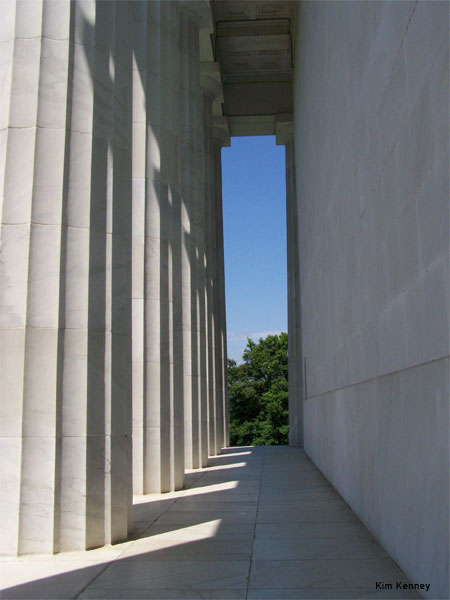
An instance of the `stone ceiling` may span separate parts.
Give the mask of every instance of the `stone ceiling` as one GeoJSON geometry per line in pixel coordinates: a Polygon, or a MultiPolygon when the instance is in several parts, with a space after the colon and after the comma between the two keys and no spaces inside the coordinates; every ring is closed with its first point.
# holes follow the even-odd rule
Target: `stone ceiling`
{"type": "Polygon", "coordinates": [[[293,44],[292,39],[296,9],[296,3],[291,0],[213,0],[212,7],[214,24],[213,49],[215,59],[220,65],[224,99],[222,107],[223,115],[227,116],[232,135],[255,135],[275,133],[275,115],[292,114],[293,52],[293,44]]]}

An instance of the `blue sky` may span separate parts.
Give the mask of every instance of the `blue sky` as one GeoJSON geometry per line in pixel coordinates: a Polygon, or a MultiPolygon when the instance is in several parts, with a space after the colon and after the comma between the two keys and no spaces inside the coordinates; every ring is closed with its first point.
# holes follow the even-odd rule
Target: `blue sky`
{"type": "Polygon", "coordinates": [[[276,146],[274,136],[232,138],[231,147],[222,149],[223,202],[226,297],[228,340],[228,356],[240,362],[246,344],[247,336],[256,340],[269,334],[287,330],[286,246],[285,179],[285,146],[276,146]]]}

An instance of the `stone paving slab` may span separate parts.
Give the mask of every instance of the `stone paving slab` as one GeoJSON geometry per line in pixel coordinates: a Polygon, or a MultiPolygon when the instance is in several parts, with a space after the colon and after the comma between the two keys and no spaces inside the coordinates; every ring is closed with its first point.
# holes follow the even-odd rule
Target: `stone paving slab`
{"type": "Polygon", "coordinates": [[[123,543],[87,552],[75,552],[52,555],[0,559],[0,576],[3,590],[0,595],[2,599],[93,599],[164,600],[175,599],[259,600],[372,599],[421,598],[415,591],[376,589],[376,582],[409,581],[300,448],[285,447],[225,448],[223,454],[210,459],[208,467],[187,474],[188,489],[166,494],[135,497],[135,530],[131,540],[123,543]]]}

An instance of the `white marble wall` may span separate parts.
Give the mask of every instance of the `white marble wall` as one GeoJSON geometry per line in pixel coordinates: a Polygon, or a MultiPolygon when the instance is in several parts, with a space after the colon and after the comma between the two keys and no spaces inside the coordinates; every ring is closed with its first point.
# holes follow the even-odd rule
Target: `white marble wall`
{"type": "Polygon", "coordinates": [[[449,4],[441,2],[302,2],[297,34],[295,96],[296,157],[302,326],[302,351],[306,360],[305,450],[413,581],[431,583],[429,598],[448,598],[448,470],[449,240],[448,167],[449,118],[448,58],[449,4]]]}
{"type": "Polygon", "coordinates": [[[3,551],[10,553],[48,552],[97,546],[126,538],[129,529],[131,438],[131,278],[131,46],[127,34],[130,15],[128,3],[116,3],[107,10],[94,2],[36,2],[2,3],[2,75],[6,74],[1,100],[2,180],[1,277],[1,406],[3,551]]]}

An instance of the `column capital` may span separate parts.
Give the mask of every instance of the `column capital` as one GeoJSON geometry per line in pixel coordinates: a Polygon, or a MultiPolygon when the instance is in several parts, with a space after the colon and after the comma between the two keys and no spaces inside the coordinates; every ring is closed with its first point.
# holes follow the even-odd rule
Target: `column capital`
{"type": "Polygon", "coordinates": [[[227,147],[231,146],[229,128],[228,117],[224,116],[218,116],[213,118],[213,140],[223,146],[227,147]]]}
{"type": "Polygon", "coordinates": [[[211,33],[214,31],[210,0],[182,0],[180,3],[180,8],[187,14],[193,18],[200,29],[207,29],[211,33]]]}
{"type": "Polygon", "coordinates": [[[276,140],[276,145],[285,145],[294,139],[294,122],[292,114],[281,114],[276,116],[275,126],[276,140]]]}
{"type": "Polygon", "coordinates": [[[200,62],[200,84],[203,91],[205,91],[211,95],[214,101],[218,99],[222,102],[223,100],[223,91],[219,64],[216,62],[210,61],[200,62]]]}

